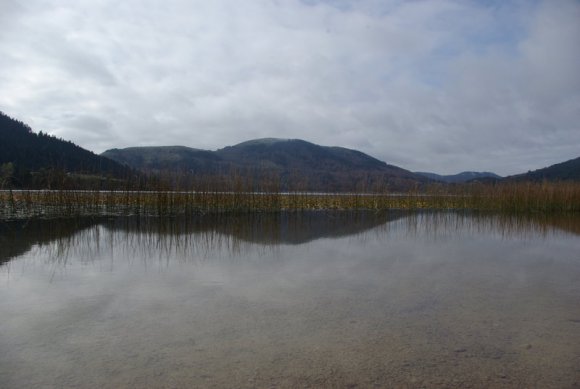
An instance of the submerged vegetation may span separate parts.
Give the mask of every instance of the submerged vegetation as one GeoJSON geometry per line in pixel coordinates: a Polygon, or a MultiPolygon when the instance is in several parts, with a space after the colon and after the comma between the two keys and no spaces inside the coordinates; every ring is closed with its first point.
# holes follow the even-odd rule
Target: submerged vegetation
{"type": "Polygon", "coordinates": [[[122,190],[72,190],[68,189],[48,190],[5,190],[0,192],[0,219],[13,219],[36,217],[122,215],[148,215],[165,216],[200,213],[324,210],[455,210],[496,211],[512,213],[567,213],[580,211],[580,183],[569,182],[555,183],[513,183],[449,185],[435,185],[403,193],[376,192],[326,193],[315,193],[297,190],[282,192],[275,178],[258,182],[247,182],[235,177],[218,181],[189,181],[189,189],[176,184],[175,180],[163,180],[149,181],[147,187],[155,189],[144,190],[142,186],[128,186],[122,190]]]}

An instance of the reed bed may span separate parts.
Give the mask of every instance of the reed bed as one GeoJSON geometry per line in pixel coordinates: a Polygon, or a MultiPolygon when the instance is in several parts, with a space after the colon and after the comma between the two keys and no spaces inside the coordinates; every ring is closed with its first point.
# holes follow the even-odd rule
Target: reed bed
{"type": "Polygon", "coordinates": [[[562,183],[516,183],[489,185],[478,184],[455,186],[436,186],[403,194],[383,193],[322,193],[266,191],[248,191],[241,185],[229,191],[203,189],[199,190],[179,191],[167,190],[145,191],[128,190],[118,191],[82,190],[9,190],[0,192],[0,219],[16,219],[34,217],[89,216],[110,215],[146,215],[167,216],[194,213],[221,212],[242,212],[320,210],[456,210],[495,211],[510,213],[565,213],[580,212],[580,183],[562,183]]]}

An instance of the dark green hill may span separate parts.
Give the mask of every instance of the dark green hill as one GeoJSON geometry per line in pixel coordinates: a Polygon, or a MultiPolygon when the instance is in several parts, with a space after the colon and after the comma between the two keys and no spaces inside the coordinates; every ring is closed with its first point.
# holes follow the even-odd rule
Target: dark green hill
{"type": "Polygon", "coordinates": [[[580,181],[580,157],[573,159],[564,162],[552,165],[548,167],[513,176],[507,177],[508,180],[523,181],[580,181]]]}
{"type": "Polygon", "coordinates": [[[503,177],[491,172],[478,172],[466,171],[457,174],[451,175],[440,175],[435,173],[425,172],[415,172],[415,173],[429,178],[433,180],[449,183],[461,183],[477,181],[481,181],[492,182],[495,180],[499,180],[503,177]]]}
{"type": "Polygon", "coordinates": [[[384,162],[380,161],[361,152],[339,147],[329,147],[321,146],[302,140],[296,139],[288,140],[267,138],[244,142],[234,146],[230,146],[219,150],[215,153],[225,160],[236,163],[253,165],[258,164],[279,169],[293,169],[342,170],[377,170],[390,169],[402,175],[409,173],[403,169],[388,165],[384,162]]]}
{"type": "Polygon", "coordinates": [[[270,169],[278,173],[284,182],[293,182],[295,187],[311,190],[335,191],[371,190],[387,187],[393,190],[401,190],[408,189],[426,180],[406,170],[388,164],[358,151],[339,147],[329,147],[317,145],[303,140],[295,139],[279,139],[267,138],[248,141],[218,150],[217,154],[230,163],[252,168],[270,169]]]}
{"type": "Polygon", "coordinates": [[[63,173],[75,173],[85,175],[105,176],[121,178],[127,177],[130,173],[130,169],[110,159],[97,155],[70,142],[40,132],[35,134],[29,126],[0,112],[0,161],[2,180],[5,185],[8,175],[16,186],[27,186],[34,176],[46,171],[57,171],[63,173]]]}
{"type": "Polygon", "coordinates": [[[175,171],[209,171],[215,168],[215,165],[221,163],[221,158],[213,152],[205,150],[195,149],[183,146],[161,146],[157,147],[131,147],[123,149],[110,149],[100,155],[109,158],[125,165],[137,168],[142,171],[155,172],[170,170],[175,171]]]}
{"type": "Polygon", "coordinates": [[[204,175],[219,172],[235,172],[239,175],[253,178],[257,176],[274,175],[280,179],[281,189],[285,190],[336,191],[375,190],[387,188],[391,190],[405,190],[426,183],[428,179],[398,167],[388,164],[358,151],[339,147],[327,147],[296,139],[291,140],[270,138],[264,138],[245,142],[214,151],[209,151],[179,147],[148,147],[108,150],[103,155],[142,171],[185,170],[194,175],[204,175]]]}

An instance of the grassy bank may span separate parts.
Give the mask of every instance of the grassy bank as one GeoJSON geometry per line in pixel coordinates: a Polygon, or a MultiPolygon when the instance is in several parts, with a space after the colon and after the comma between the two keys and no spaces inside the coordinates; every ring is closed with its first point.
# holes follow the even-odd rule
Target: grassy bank
{"type": "Polygon", "coordinates": [[[375,193],[321,194],[301,192],[283,192],[273,191],[265,192],[193,190],[189,191],[103,191],[93,190],[77,191],[73,190],[7,191],[0,192],[0,219],[10,219],[28,217],[78,216],[87,215],[174,215],[201,212],[240,212],[294,210],[380,210],[394,209],[411,210],[468,210],[497,211],[513,213],[567,213],[580,211],[580,183],[511,183],[491,185],[433,186],[423,191],[401,194],[375,193]]]}

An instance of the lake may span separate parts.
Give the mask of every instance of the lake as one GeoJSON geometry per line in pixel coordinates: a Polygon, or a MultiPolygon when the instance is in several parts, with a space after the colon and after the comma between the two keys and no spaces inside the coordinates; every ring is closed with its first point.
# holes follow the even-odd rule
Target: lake
{"type": "Polygon", "coordinates": [[[525,217],[460,213],[345,212],[293,212],[283,213],[230,214],[167,218],[89,218],[0,222],[0,388],[185,388],[386,387],[417,388],[458,387],[571,388],[580,386],[580,217],[525,217]]]}

